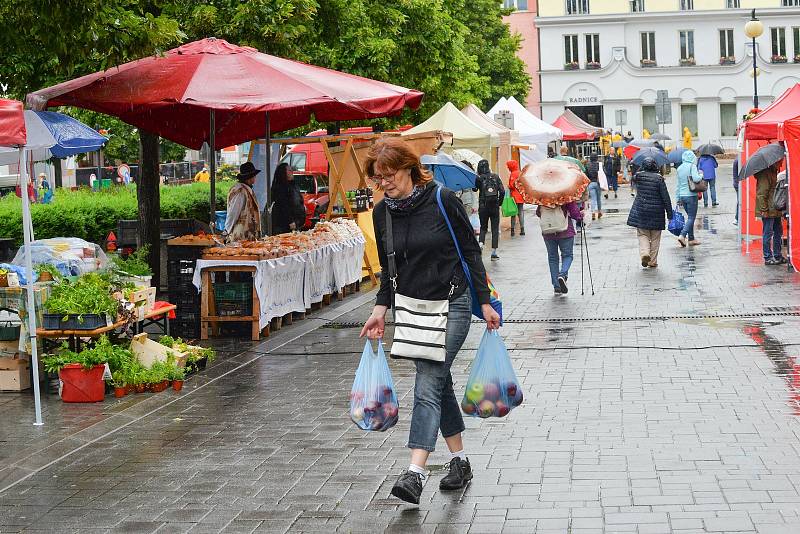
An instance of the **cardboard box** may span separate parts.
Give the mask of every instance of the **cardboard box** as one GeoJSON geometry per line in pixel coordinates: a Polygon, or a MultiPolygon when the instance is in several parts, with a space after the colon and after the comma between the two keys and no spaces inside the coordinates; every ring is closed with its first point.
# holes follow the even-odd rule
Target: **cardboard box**
{"type": "Polygon", "coordinates": [[[178,351],[167,347],[149,339],[146,332],[133,336],[130,346],[140,363],[145,367],[149,369],[155,361],[165,362],[171,352],[175,357],[176,362],[179,367],[184,367],[186,363],[187,354],[178,351]]]}
{"type": "Polygon", "coordinates": [[[30,372],[30,365],[28,360],[15,358],[0,358],[0,391],[21,391],[31,387],[30,372]]]}

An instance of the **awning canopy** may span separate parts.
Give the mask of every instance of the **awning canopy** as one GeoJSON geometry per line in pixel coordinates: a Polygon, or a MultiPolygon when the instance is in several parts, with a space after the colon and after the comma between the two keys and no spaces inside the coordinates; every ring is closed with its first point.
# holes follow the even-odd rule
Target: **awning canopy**
{"type": "Polygon", "coordinates": [[[514,117],[514,128],[518,133],[519,144],[530,145],[546,144],[550,142],[562,139],[562,131],[558,128],[543,121],[534,115],[512,96],[507,98],[501,98],[486,114],[491,120],[498,111],[508,111],[512,113],[514,117]]]}
{"type": "Polygon", "coordinates": [[[565,110],[552,125],[563,131],[563,139],[567,141],[590,140],[594,139],[601,129],[591,125],[582,120],[570,110],[565,110]]]}
{"type": "Polygon", "coordinates": [[[422,101],[423,93],[386,83],[261,53],[254,48],[237,46],[220,39],[208,38],[181,46],[160,56],[144,58],[28,94],[28,104],[35,109],[64,105],[88,109],[118,117],[128,123],[188,147],[199,149],[210,137],[210,111],[215,110],[215,146],[230,146],[266,136],[266,112],[269,112],[271,132],[279,132],[308,124],[312,116],[322,122],[367,119],[398,115],[406,106],[416,109],[422,101]]]}
{"type": "Polygon", "coordinates": [[[498,146],[504,144],[509,144],[518,139],[518,134],[514,131],[496,122],[485,114],[474,104],[470,104],[461,110],[463,114],[479,126],[491,134],[493,146],[498,146]]]}
{"type": "Polygon", "coordinates": [[[404,136],[440,130],[451,133],[453,137],[452,148],[468,148],[480,154],[485,158],[489,160],[489,150],[492,145],[492,134],[474,122],[465,115],[451,102],[447,102],[443,107],[422,123],[404,132],[404,136]]]}
{"type": "Polygon", "coordinates": [[[9,147],[24,145],[26,142],[26,131],[22,103],[14,100],[0,99],[0,146],[9,147]]]}
{"type": "Polygon", "coordinates": [[[790,120],[800,116],[800,84],[796,84],[789,88],[767,107],[752,119],[744,123],[745,133],[745,139],[750,140],[773,140],[778,138],[778,125],[782,122],[790,120]]]}

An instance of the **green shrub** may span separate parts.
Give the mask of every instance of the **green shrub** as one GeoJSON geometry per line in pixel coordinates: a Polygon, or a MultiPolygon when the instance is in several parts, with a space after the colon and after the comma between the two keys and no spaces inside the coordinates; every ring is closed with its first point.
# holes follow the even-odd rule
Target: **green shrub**
{"type": "MultiPolygon", "coordinates": [[[[102,242],[110,232],[116,231],[118,219],[137,219],[138,209],[135,187],[114,187],[97,192],[85,188],[75,191],[57,189],[52,204],[33,204],[31,208],[35,238],[40,239],[56,237],[76,237],[97,243],[102,242]]],[[[161,219],[173,219],[192,218],[207,222],[209,215],[209,184],[195,183],[179,186],[162,186],[161,191],[161,219]]],[[[14,195],[7,195],[0,199],[0,237],[11,238],[19,245],[23,242],[21,200],[14,195]]],[[[217,184],[217,210],[225,210],[228,191],[234,183],[222,182],[217,184]]]]}

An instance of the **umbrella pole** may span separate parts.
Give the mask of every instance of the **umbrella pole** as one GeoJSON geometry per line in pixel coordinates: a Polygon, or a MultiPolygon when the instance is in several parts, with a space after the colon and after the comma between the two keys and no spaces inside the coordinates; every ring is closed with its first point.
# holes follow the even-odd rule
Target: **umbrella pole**
{"type": "Polygon", "coordinates": [[[35,306],[31,242],[33,241],[32,222],[29,197],[28,193],[27,156],[24,148],[20,148],[20,154],[21,192],[23,208],[24,257],[27,288],[28,333],[31,346],[31,365],[32,369],[35,407],[35,426],[43,425],[42,419],[38,361],[38,352],[36,332],[36,311],[35,306]]]}
{"type": "MultiPolygon", "coordinates": [[[[748,179],[750,177],[745,177],[744,184],[747,188],[747,191],[745,196],[746,206],[745,212],[746,226],[745,232],[746,250],[746,255],[750,255],[750,196],[749,187],[750,183],[748,179]]],[[[745,140],[745,165],[750,156],[748,143],[745,140]]],[[[740,182],[740,193],[741,195],[742,186],[740,182]]],[[[742,222],[740,221],[740,227],[742,222]]]]}
{"type": "Polygon", "coordinates": [[[272,235],[271,206],[272,201],[271,196],[271,134],[270,117],[269,112],[265,112],[265,162],[266,166],[264,171],[266,174],[266,199],[265,214],[267,218],[266,225],[267,231],[267,235],[272,235]]]}
{"type": "Polygon", "coordinates": [[[209,123],[209,139],[210,173],[210,225],[212,233],[215,233],[216,227],[216,169],[215,146],[215,110],[210,110],[209,123]]]}

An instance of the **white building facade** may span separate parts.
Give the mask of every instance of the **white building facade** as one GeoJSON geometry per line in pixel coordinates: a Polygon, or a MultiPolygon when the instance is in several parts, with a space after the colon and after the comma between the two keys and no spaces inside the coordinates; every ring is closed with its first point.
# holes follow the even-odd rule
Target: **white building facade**
{"type": "MultiPolygon", "coordinates": [[[[638,138],[644,127],[651,132],[662,131],[676,140],[681,139],[684,126],[689,128],[697,142],[718,141],[728,148],[734,148],[737,123],[753,106],[753,72],[751,40],[746,37],[743,28],[752,15],[747,0],[675,0],[667,3],[663,0],[541,0],[536,24],[539,28],[543,119],[552,123],[567,107],[594,125],[630,131],[638,138]],[[655,106],[658,89],[668,91],[672,120],[670,124],[657,125],[655,106]],[[616,124],[620,115],[624,116],[625,124],[616,124]],[[651,3],[660,10],[647,11],[651,3]]],[[[759,107],[764,108],[787,88],[800,81],[800,0],[771,0],[772,7],[758,7],[757,16],[764,24],[764,33],[757,41],[759,107]]],[[[764,6],[764,0],[752,0],[753,5],[764,6]]]]}

